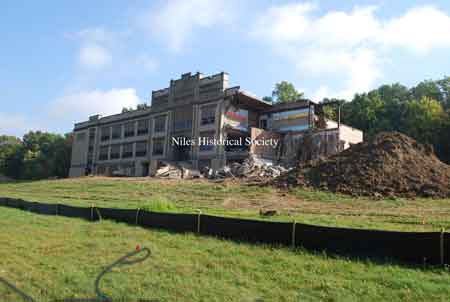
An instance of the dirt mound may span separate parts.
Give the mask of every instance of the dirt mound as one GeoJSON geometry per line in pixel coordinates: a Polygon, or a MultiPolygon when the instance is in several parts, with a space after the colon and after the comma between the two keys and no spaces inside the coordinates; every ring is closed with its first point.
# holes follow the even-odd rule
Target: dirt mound
{"type": "Polygon", "coordinates": [[[435,156],[431,146],[419,144],[413,139],[403,134],[396,132],[385,132],[379,134],[370,141],[358,144],[342,152],[327,159],[302,165],[276,179],[276,184],[281,186],[292,185],[301,185],[314,187],[352,195],[365,195],[378,197],[385,196],[394,196],[413,197],[418,196],[440,198],[450,197],[450,166],[443,163],[435,156]]]}

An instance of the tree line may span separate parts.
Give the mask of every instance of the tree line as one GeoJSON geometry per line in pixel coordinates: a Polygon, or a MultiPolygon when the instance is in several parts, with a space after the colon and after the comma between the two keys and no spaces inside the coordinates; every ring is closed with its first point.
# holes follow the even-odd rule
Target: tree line
{"type": "Polygon", "coordinates": [[[0,135],[0,174],[16,179],[25,179],[30,180],[52,178],[52,177],[63,178],[68,176],[70,167],[72,143],[72,134],[61,135],[37,131],[35,132],[31,131],[24,135],[22,139],[12,136],[0,135]]]}
{"type": "MultiPolygon", "coordinates": [[[[431,144],[439,158],[443,161],[450,164],[450,76],[437,81],[427,80],[409,88],[399,83],[384,85],[365,93],[356,94],[351,101],[340,99],[323,99],[323,103],[333,102],[337,101],[341,106],[341,122],[364,131],[365,140],[382,131],[399,131],[408,135],[423,143],[431,144]]],[[[0,174],[6,176],[17,179],[42,179],[54,177],[62,178],[68,176],[70,165],[73,134],[60,135],[38,131],[32,131],[24,135],[22,139],[11,136],[0,136],[0,174]]],[[[262,98],[266,101],[274,103],[295,101],[304,97],[303,93],[296,90],[293,84],[283,81],[275,85],[272,96],[262,98]]],[[[327,116],[332,119],[336,119],[336,112],[331,107],[325,107],[327,116]]],[[[141,110],[149,108],[146,104],[136,109],[141,110]]]]}

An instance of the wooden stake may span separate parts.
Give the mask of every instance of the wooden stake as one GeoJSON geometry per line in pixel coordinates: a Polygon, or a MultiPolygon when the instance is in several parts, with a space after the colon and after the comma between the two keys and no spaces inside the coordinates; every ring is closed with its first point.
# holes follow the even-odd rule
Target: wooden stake
{"type": "Polygon", "coordinates": [[[295,244],[296,230],[296,222],[294,219],[292,229],[292,239],[291,237],[292,242],[292,246],[293,250],[295,248],[295,244]]]}

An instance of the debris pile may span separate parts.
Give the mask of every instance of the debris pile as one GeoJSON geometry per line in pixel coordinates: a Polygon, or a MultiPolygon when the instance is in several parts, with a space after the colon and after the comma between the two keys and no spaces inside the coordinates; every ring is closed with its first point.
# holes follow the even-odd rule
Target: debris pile
{"type": "Polygon", "coordinates": [[[259,158],[252,156],[250,156],[241,163],[237,162],[232,163],[218,170],[207,168],[204,174],[208,178],[213,179],[233,177],[234,178],[250,178],[255,179],[262,178],[260,179],[274,178],[278,177],[282,174],[287,172],[289,170],[282,166],[278,165],[274,165],[272,161],[259,158]]]}
{"type": "Polygon", "coordinates": [[[376,197],[389,196],[415,197],[417,196],[439,198],[450,197],[450,166],[443,163],[435,156],[431,146],[420,144],[410,137],[397,132],[387,132],[379,134],[369,141],[355,145],[350,148],[328,158],[309,162],[305,164],[301,164],[295,169],[284,174],[273,182],[279,186],[296,185],[309,186],[346,194],[372,196],[376,197]]]}
{"type": "Polygon", "coordinates": [[[176,164],[172,164],[167,162],[161,162],[162,166],[157,170],[155,175],[156,177],[165,178],[179,179],[181,178],[186,179],[193,178],[197,178],[201,176],[199,170],[193,169],[191,164],[186,162],[180,162],[176,164]]]}

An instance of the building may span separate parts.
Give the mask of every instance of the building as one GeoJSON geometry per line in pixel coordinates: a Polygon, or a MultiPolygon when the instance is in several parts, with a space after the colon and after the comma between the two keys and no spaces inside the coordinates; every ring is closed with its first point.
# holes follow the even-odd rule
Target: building
{"type": "MultiPolygon", "coordinates": [[[[230,161],[238,161],[246,158],[253,149],[251,145],[243,144],[227,144],[219,142],[242,141],[256,135],[269,137],[268,133],[280,136],[290,133],[303,132],[317,127],[318,118],[315,112],[317,104],[307,99],[285,104],[273,105],[264,101],[237,87],[228,87],[228,74],[223,72],[212,76],[204,76],[200,73],[193,74],[189,73],[183,74],[180,79],[170,81],[169,87],[152,92],[151,107],[139,110],[103,117],[96,115],[90,117],[88,121],[75,124],[70,177],[76,177],[91,173],[109,175],[120,174],[132,176],[146,176],[156,170],[159,161],[189,161],[195,169],[207,166],[218,169],[230,161]]],[[[340,141],[346,144],[362,141],[362,132],[348,127],[346,137],[340,137],[340,141]]],[[[327,121],[327,128],[344,129],[340,124],[327,121]]]]}

